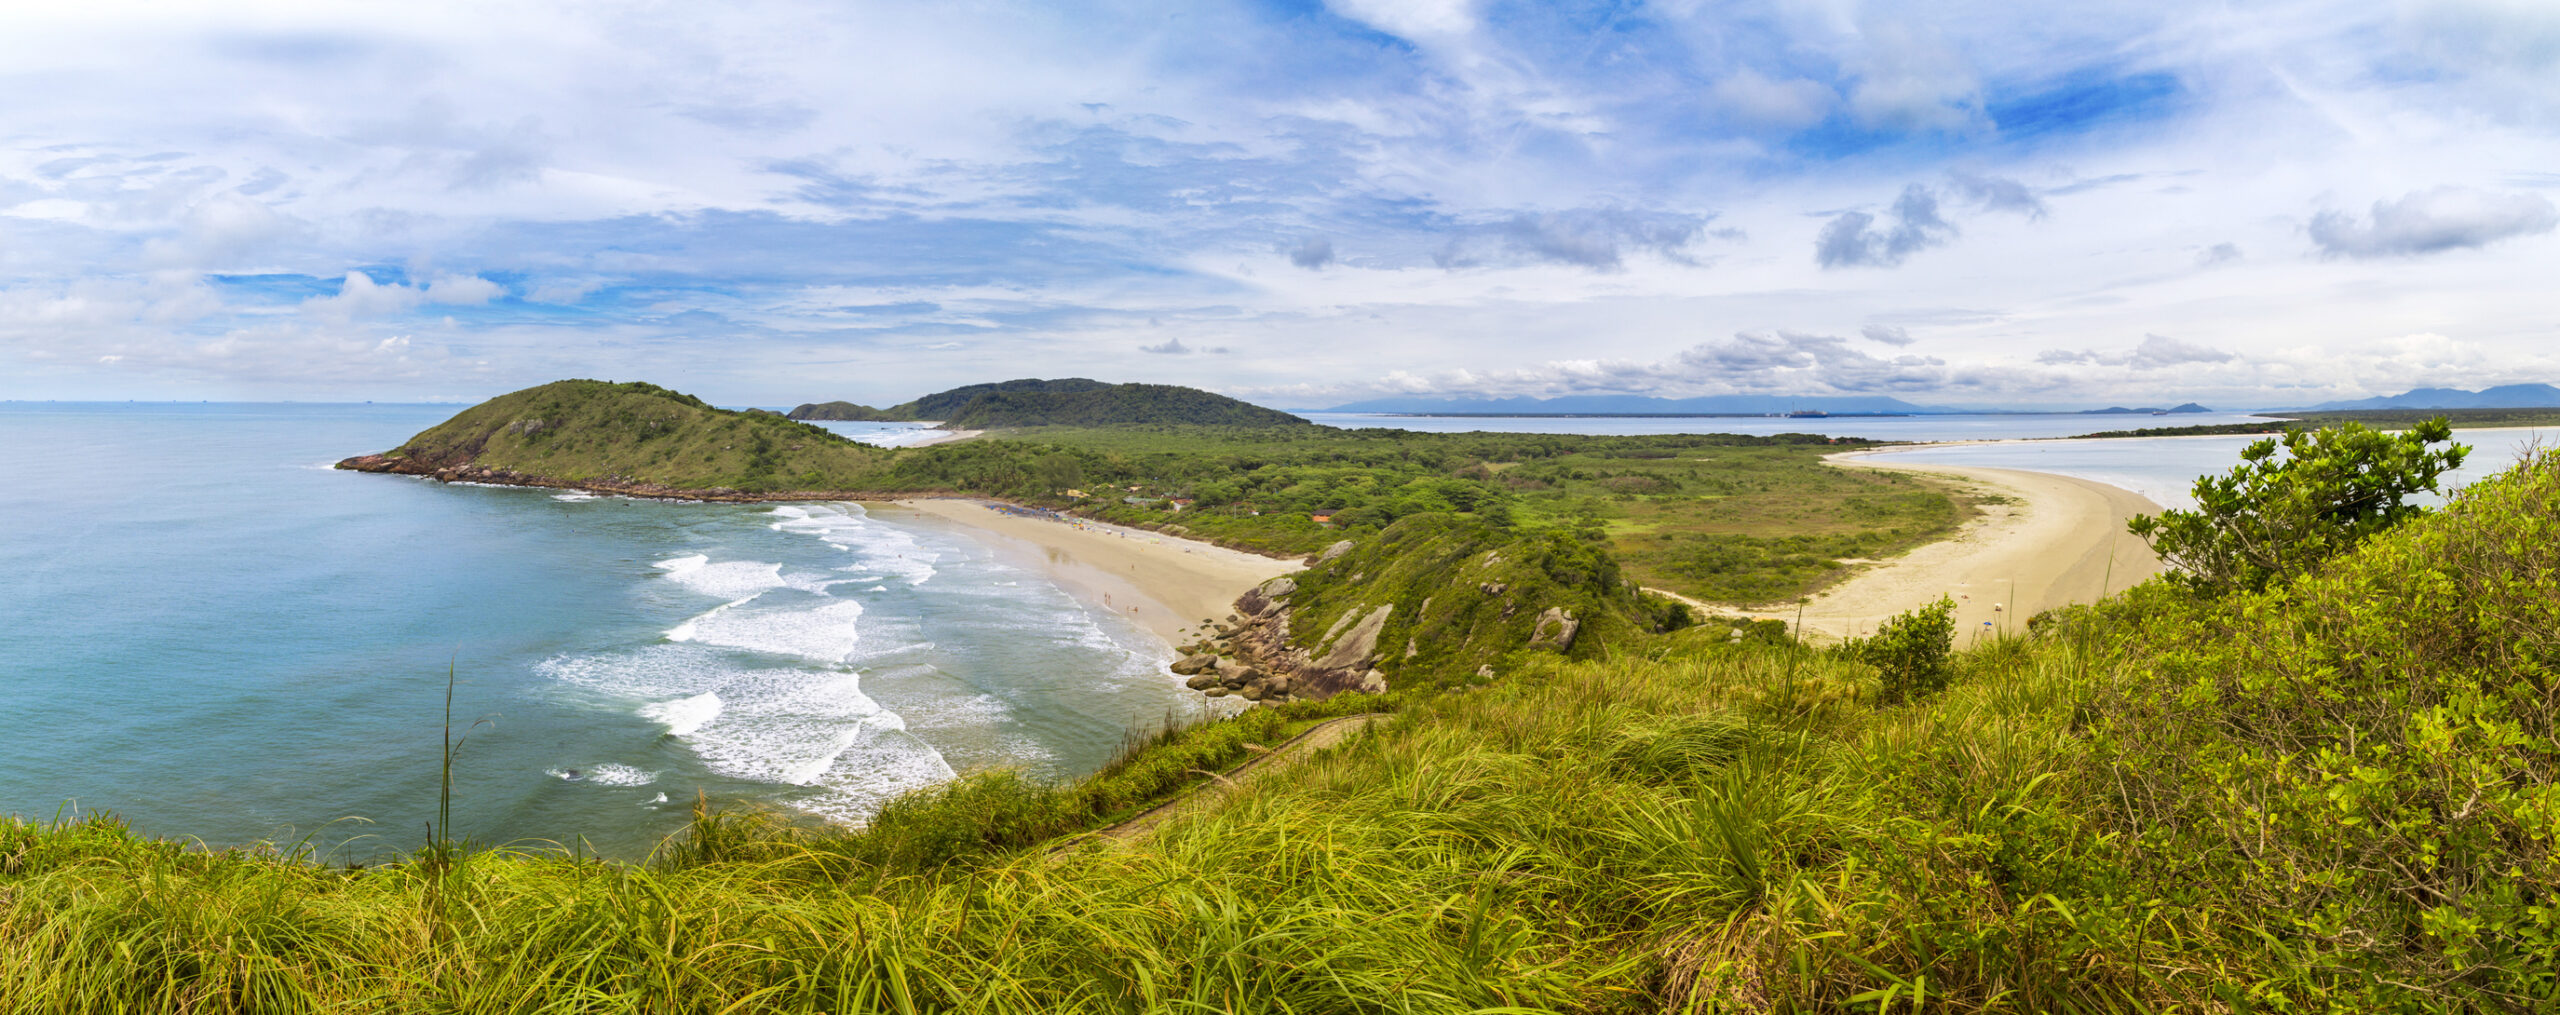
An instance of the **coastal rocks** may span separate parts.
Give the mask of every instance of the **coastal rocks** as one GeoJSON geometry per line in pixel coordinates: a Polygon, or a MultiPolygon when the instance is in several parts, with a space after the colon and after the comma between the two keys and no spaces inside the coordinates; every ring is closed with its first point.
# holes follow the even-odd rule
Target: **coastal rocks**
{"type": "Polygon", "coordinates": [[[1492,582],[1486,582],[1479,585],[1480,591],[1487,595],[1499,595],[1508,590],[1508,585],[1504,583],[1492,582]]]}
{"type": "Polygon", "coordinates": [[[1570,613],[1559,607],[1550,607],[1539,615],[1527,644],[1528,648],[1552,648],[1559,652],[1570,650],[1580,624],[1570,613]]]}
{"type": "MultiPolygon", "coordinates": [[[[1291,631],[1296,610],[1287,600],[1300,590],[1297,579],[1279,576],[1240,596],[1235,614],[1216,638],[1186,650],[1185,666],[1194,665],[1196,655],[1211,658],[1185,685],[1212,697],[1236,697],[1268,707],[1299,701],[1321,700],[1346,691],[1385,693],[1389,677],[1376,668],[1390,618],[1398,612],[1394,605],[1352,605],[1335,618],[1312,650],[1295,643],[1291,631]]],[[[1407,638],[1406,651],[1418,652],[1418,645],[1407,638]]]]}
{"type": "Polygon", "coordinates": [[[1216,674],[1220,683],[1232,689],[1240,687],[1260,673],[1256,668],[1233,659],[1222,658],[1215,661],[1216,674]]]}
{"type": "MultiPolygon", "coordinates": [[[[1390,604],[1378,607],[1341,632],[1338,637],[1329,638],[1329,646],[1313,665],[1321,669],[1358,668],[1375,659],[1378,639],[1394,606],[1390,604]]],[[[1358,611],[1354,610],[1345,614],[1346,620],[1358,611]]],[[[1335,626],[1337,630],[1343,628],[1339,621],[1335,626]]]]}
{"type": "Polygon", "coordinates": [[[1354,545],[1352,541],[1345,539],[1332,544],[1322,551],[1310,562],[1311,566],[1318,566],[1329,563],[1341,557],[1352,549],[1354,545]]]}
{"type": "Polygon", "coordinates": [[[1266,616],[1282,608],[1287,597],[1296,591],[1297,585],[1293,578],[1281,576],[1272,579],[1247,592],[1237,600],[1238,609],[1244,617],[1258,618],[1266,616]]]}
{"type": "Polygon", "coordinates": [[[1184,657],[1171,664],[1170,669],[1174,674],[1187,676],[1201,673],[1214,667],[1218,661],[1218,657],[1208,653],[1195,653],[1184,657]]]}

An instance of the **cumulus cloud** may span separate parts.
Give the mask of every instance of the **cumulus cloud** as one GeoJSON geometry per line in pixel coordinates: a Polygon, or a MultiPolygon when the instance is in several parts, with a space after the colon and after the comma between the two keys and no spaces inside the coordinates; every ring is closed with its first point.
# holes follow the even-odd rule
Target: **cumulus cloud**
{"type": "Polygon", "coordinates": [[[2242,259],[2243,253],[2236,244],[2229,242],[2222,242],[2200,251],[2195,260],[2199,266],[2212,266],[2234,262],[2242,259]]]}
{"type": "Polygon", "coordinates": [[[1824,268],[1851,266],[1894,267],[1902,263],[1909,255],[1920,250],[1943,245],[1958,231],[1940,215],[1938,198],[1931,189],[1919,184],[1909,184],[1888,212],[1891,225],[1877,229],[1878,218],[1865,212],[1851,211],[1841,213],[1826,224],[1817,237],[1817,262],[1824,268]]]}
{"type": "Polygon", "coordinates": [[[1423,40],[1464,34],[1475,27],[1476,19],[1473,0],[1328,0],[1326,6],[1337,14],[1389,34],[1408,39],[1423,40]]]}
{"type": "Polygon", "coordinates": [[[1323,236],[1309,236],[1288,252],[1289,260],[1298,267],[1313,270],[1320,269],[1334,262],[1335,254],[1331,240],[1323,236]]]}
{"type": "Polygon", "coordinates": [[[2039,196],[2024,184],[2013,179],[1956,172],[1949,175],[1950,188],[1974,202],[1981,210],[2011,212],[2023,215],[2030,219],[2043,219],[2049,210],[2039,196]]]}
{"type": "Polygon", "coordinates": [[[1183,355],[1195,353],[1216,354],[1226,354],[1229,350],[1225,347],[1197,347],[1186,345],[1176,336],[1156,345],[1143,345],[1138,347],[1139,352],[1152,354],[1183,355]]]}
{"type": "Polygon", "coordinates": [[[2447,185],[2375,202],[2368,220],[2338,210],[2325,210],[2312,217],[2307,231],[2325,256],[2359,258],[2418,255],[2463,248],[2477,248],[2508,238],[2550,232],[2560,223],[2560,211],[2548,200],[2533,194],[2498,194],[2467,187],[2447,185]]]}
{"type": "Polygon", "coordinates": [[[342,320],[382,316],[407,311],[426,303],[457,305],[479,305],[505,294],[503,287],[486,279],[470,275],[448,275],[439,277],[424,287],[376,283],[366,272],[354,271],[345,275],[338,294],[305,300],[302,306],[307,313],[326,318],[342,320]]]}
{"type": "Polygon", "coordinates": [[[1878,324],[1868,324],[1861,329],[1862,336],[1878,343],[1900,347],[1910,345],[1914,340],[1904,327],[1878,324]]]}
{"type": "Polygon", "coordinates": [[[457,305],[480,305],[506,295],[504,287],[487,279],[471,275],[446,275],[434,279],[423,292],[424,302],[457,305]]]}
{"type": "Polygon", "coordinates": [[[1851,347],[1848,338],[1780,329],[1772,332],[1742,332],[1725,341],[1701,343],[1681,352],[1674,361],[1679,369],[1670,378],[1691,383],[1708,382],[1729,390],[1766,393],[1916,391],[1937,387],[1946,382],[1945,360],[1909,354],[1881,358],[1851,347]]]}
{"type": "Polygon", "coordinates": [[[2095,365],[2128,367],[2135,370],[2149,371],[2187,365],[2230,362],[2239,358],[2230,352],[2157,334],[2146,334],[2145,339],[2131,350],[2123,352],[2051,349],[2039,353],[2035,358],[2038,363],[2048,365],[2095,365]]]}

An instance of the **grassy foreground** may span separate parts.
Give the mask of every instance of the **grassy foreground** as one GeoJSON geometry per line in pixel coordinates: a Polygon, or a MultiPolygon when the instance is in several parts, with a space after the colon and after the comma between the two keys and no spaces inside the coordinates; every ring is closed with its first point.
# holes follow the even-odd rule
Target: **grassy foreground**
{"type": "Polygon", "coordinates": [[[902,804],[869,835],[816,832],[750,816],[705,816],[690,840],[647,867],[498,853],[353,871],[129,836],[110,822],[0,826],[0,1010],[257,1012],[2020,1011],[2553,1011],[2560,995],[2560,459],[2544,455],[2286,586],[2208,601],[2161,583],[1957,657],[1951,686],[1905,705],[1878,704],[1875,671],[1836,653],[1741,643],[1695,628],[1590,661],[1533,655],[1498,685],[1405,701],[1406,718],[1137,844],[1049,856],[1016,831],[1066,793],[987,777],[902,804]]]}

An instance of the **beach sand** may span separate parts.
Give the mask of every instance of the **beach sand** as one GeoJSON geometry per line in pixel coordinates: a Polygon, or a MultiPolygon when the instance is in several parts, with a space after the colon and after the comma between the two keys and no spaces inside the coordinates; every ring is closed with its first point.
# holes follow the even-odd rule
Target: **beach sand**
{"type": "MultiPolygon", "coordinates": [[[[2126,531],[2125,523],[2134,514],[2157,513],[2161,508],[2131,491],[2072,477],[2016,470],[1899,463],[1890,452],[1861,452],[1830,457],[1836,466],[1924,473],[1957,479],[2008,498],[2012,503],[1983,505],[1981,516],[1950,538],[1876,565],[1813,597],[1802,613],[1807,636],[1824,640],[1872,633],[1883,620],[1948,595],[1956,600],[1959,647],[2003,630],[2020,631],[2033,614],[2061,605],[2091,602],[2153,576],[2162,566],[2146,544],[2126,531]]],[[[1794,609],[1750,611],[1752,616],[1795,621],[1794,609]]]]}
{"type": "Polygon", "coordinates": [[[1271,558],[1187,539],[1080,519],[1071,524],[994,510],[990,501],[968,498],[917,498],[867,506],[872,512],[963,528],[1020,561],[1044,568],[1061,586],[1089,603],[1109,608],[1175,645],[1190,643],[1204,619],[1225,620],[1238,596],[1267,579],[1302,569],[1300,560],[1271,558]]]}

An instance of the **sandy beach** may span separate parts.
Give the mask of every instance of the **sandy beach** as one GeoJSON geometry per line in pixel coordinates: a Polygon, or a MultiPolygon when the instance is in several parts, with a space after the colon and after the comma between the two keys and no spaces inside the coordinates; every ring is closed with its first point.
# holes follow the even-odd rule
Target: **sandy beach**
{"type": "Polygon", "coordinates": [[[963,527],[1020,560],[1044,567],[1060,585],[1091,603],[1114,610],[1175,645],[1188,643],[1203,619],[1225,619],[1239,595],[1268,578],[1302,569],[1299,560],[1271,558],[1187,539],[1081,519],[1066,522],[996,510],[995,502],[971,498],[919,498],[866,506],[877,513],[902,513],[911,519],[963,527]]]}
{"type": "MultiPolygon", "coordinates": [[[[2161,563],[2142,541],[2126,532],[2125,522],[2135,514],[2158,512],[2159,506],[2130,491],[2077,478],[2018,470],[1897,463],[1892,452],[1861,452],[1831,457],[1836,466],[1927,473],[1958,479],[2010,499],[2010,503],[1984,505],[1982,515],[1952,537],[1874,566],[1814,597],[1802,614],[1808,636],[1827,639],[1871,633],[1881,621],[1946,595],[1956,599],[1959,645],[2005,628],[2020,628],[2035,612],[2072,603],[2090,602],[2157,574],[2161,563]]],[[[1771,610],[1750,615],[1794,621],[1794,610],[1771,610]]]]}

